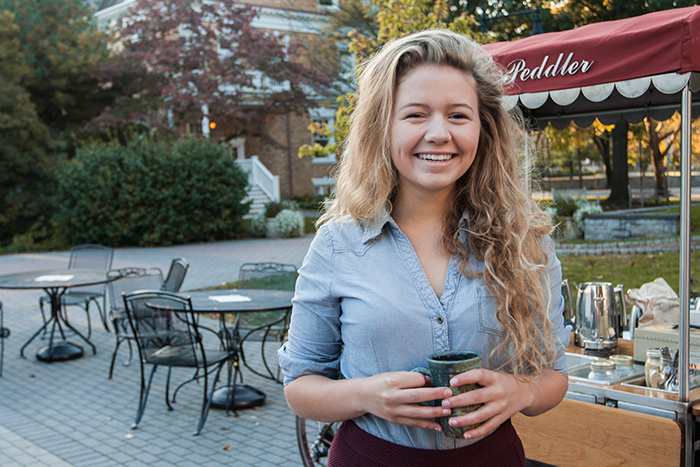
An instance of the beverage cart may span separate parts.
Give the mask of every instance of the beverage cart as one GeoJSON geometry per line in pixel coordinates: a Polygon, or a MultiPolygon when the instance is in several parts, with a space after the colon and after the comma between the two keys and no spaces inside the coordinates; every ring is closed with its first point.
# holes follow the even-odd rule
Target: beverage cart
{"type": "MultiPolygon", "coordinates": [[[[700,6],[661,11],[627,19],[592,24],[566,31],[541,34],[511,42],[494,43],[484,46],[507,71],[506,107],[519,107],[538,130],[550,124],[557,129],[564,129],[573,121],[578,127],[588,127],[596,118],[605,125],[616,124],[621,118],[636,124],[648,116],[665,121],[677,111],[681,114],[681,139],[680,322],[676,332],[679,354],[679,386],[676,392],[648,389],[638,378],[606,384],[571,376],[568,395],[558,407],[538,417],[516,416],[513,420],[523,440],[528,458],[547,464],[564,465],[696,465],[695,443],[699,439],[695,422],[700,412],[700,389],[691,389],[689,382],[690,314],[690,187],[691,119],[700,114],[700,6]]],[[[570,372],[585,363],[573,339],[569,350],[570,372]]],[[[615,353],[633,355],[634,341],[621,340],[615,353]]]]}

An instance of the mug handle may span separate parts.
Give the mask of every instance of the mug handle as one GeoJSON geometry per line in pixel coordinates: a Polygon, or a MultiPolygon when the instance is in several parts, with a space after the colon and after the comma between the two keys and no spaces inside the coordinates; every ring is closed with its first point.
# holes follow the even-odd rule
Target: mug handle
{"type": "MultiPolygon", "coordinates": [[[[424,367],[418,367],[413,369],[412,368],[411,372],[415,372],[423,374],[425,376],[433,378],[432,377],[429,369],[424,367]]],[[[424,401],[418,403],[419,405],[428,406],[436,406],[436,401],[424,401]]]]}

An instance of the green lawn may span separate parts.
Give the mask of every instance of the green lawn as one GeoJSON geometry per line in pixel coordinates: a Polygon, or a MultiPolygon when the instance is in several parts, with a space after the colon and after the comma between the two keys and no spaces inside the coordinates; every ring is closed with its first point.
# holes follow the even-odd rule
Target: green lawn
{"type": "MultiPolygon", "coordinates": [[[[632,288],[638,288],[642,285],[661,277],[679,294],[679,277],[680,273],[679,252],[664,252],[652,254],[611,255],[599,256],[560,256],[563,272],[563,278],[568,279],[572,286],[585,282],[610,282],[616,285],[623,284],[626,290],[632,288]]],[[[700,293],[700,252],[693,252],[691,256],[690,266],[691,270],[691,278],[690,285],[691,293],[700,293]]],[[[691,235],[697,234],[700,230],[700,205],[692,205],[690,218],[691,230],[691,235]]],[[[668,209],[655,211],[659,213],[679,213],[680,208],[677,202],[670,204],[668,209]]],[[[582,243],[586,240],[574,240],[573,243],[582,243]]]]}
{"type": "MultiPolygon", "coordinates": [[[[613,255],[599,256],[561,256],[563,278],[568,280],[572,287],[578,284],[586,282],[609,282],[615,285],[623,283],[625,290],[637,288],[661,276],[678,294],[680,273],[679,252],[664,252],[652,254],[613,255]]],[[[690,293],[700,293],[700,252],[692,252],[690,263],[691,275],[690,286],[690,293]]]]}

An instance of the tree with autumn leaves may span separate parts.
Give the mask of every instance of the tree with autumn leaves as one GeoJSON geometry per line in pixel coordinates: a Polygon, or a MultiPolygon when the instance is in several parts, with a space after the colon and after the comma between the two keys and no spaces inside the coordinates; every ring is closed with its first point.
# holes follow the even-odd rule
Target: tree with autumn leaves
{"type": "Polygon", "coordinates": [[[125,142],[136,133],[165,131],[178,135],[185,123],[200,124],[205,113],[212,120],[228,120],[233,136],[264,133],[266,119],[273,115],[302,111],[332,83],[333,67],[314,67],[307,49],[300,47],[293,37],[278,36],[250,27],[256,13],[252,8],[227,0],[192,1],[184,0],[139,0],[110,35],[96,27],[93,11],[85,6],[83,0],[0,0],[0,170],[0,246],[7,246],[15,235],[33,230],[31,237],[35,239],[52,231],[50,223],[55,204],[50,197],[56,186],[54,175],[63,161],[71,159],[80,145],[95,137],[125,142]]]}
{"type": "MultiPolygon", "coordinates": [[[[518,13],[537,10],[546,32],[559,31],[594,22],[626,18],[653,11],[698,4],[698,0],[612,1],[597,0],[584,2],[576,0],[566,2],[515,2],[511,0],[491,1],[487,4],[456,0],[433,1],[417,0],[348,0],[340,8],[340,13],[330,27],[333,37],[346,43],[358,66],[357,73],[361,73],[361,63],[380,46],[389,40],[426,28],[445,27],[467,34],[482,42],[493,40],[513,40],[531,33],[532,18],[518,13]],[[480,33],[482,16],[489,18],[499,17],[486,37],[480,33]]],[[[586,131],[573,129],[559,130],[549,128],[535,136],[539,140],[550,139],[549,143],[538,141],[538,146],[558,146],[568,159],[574,151],[579,158],[583,150],[592,155],[591,148],[597,149],[598,156],[604,163],[607,183],[611,190],[611,202],[623,205],[627,205],[628,163],[628,133],[632,130],[626,121],[620,120],[616,126],[595,125],[586,131]]],[[[335,140],[335,144],[326,146],[304,145],[299,152],[300,157],[311,155],[316,156],[338,152],[346,133],[348,118],[354,108],[355,94],[351,92],[340,98],[334,127],[314,122],[309,128],[311,132],[325,134],[335,140]]],[[[644,144],[650,154],[657,188],[662,191],[668,188],[662,157],[669,151],[670,143],[677,131],[647,119],[642,132],[637,132],[638,138],[646,137],[644,144]]]]}
{"type": "Polygon", "coordinates": [[[332,85],[334,69],[310,66],[304,54],[307,50],[290,36],[279,36],[250,26],[257,13],[252,7],[229,0],[201,1],[181,0],[138,0],[122,19],[116,30],[115,60],[108,62],[102,71],[103,80],[119,91],[119,96],[93,124],[100,130],[128,127],[136,122],[151,129],[181,129],[184,124],[200,125],[203,117],[216,121],[224,121],[237,132],[228,136],[261,132],[268,117],[302,110],[310,106],[314,97],[321,95],[332,85]]]}
{"type": "MultiPolygon", "coordinates": [[[[341,14],[332,21],[328,29],[330,36],[338,40],[344,40],[355,64],[354,73],[358,76],[362,73],[363,62],[375,53],[379,47],[392,39],[402,37],[416,31],[433,28],[446,28],[471,37],[480,36],[474,20],[465,13],[456,15],[448,0],[349,0],[341,9],[341,14]]],[[[319,156],[338,153],[348,131],[348,121],[354,108],[357,96],[355,90],[339,96],[337,100],[338,106],[333,127],[323,123],[314,122],[309,127],[309,131],[326,136],[335,143],[322,146],[317,143],[310,145],[303,145],[299,151],[299,157],[310,156],[319,156]]]]}

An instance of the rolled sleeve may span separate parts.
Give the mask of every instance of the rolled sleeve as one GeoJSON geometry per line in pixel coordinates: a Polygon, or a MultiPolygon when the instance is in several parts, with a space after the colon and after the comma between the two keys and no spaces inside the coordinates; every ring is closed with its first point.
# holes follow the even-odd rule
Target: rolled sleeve
{"type": "Polygon", "coordinates": [[[333,276],[333,249],[329,231],[326,227],[321,227],[311,244],[300,270],[296,285],[288,340],[278,351],[279,364],[284,374],[284,385],[304,375],[316,374],[335,379],[339,378],[340,366],[339,358],[342,348],[340,325],[340,299],[332,294],[333,276]]]}

